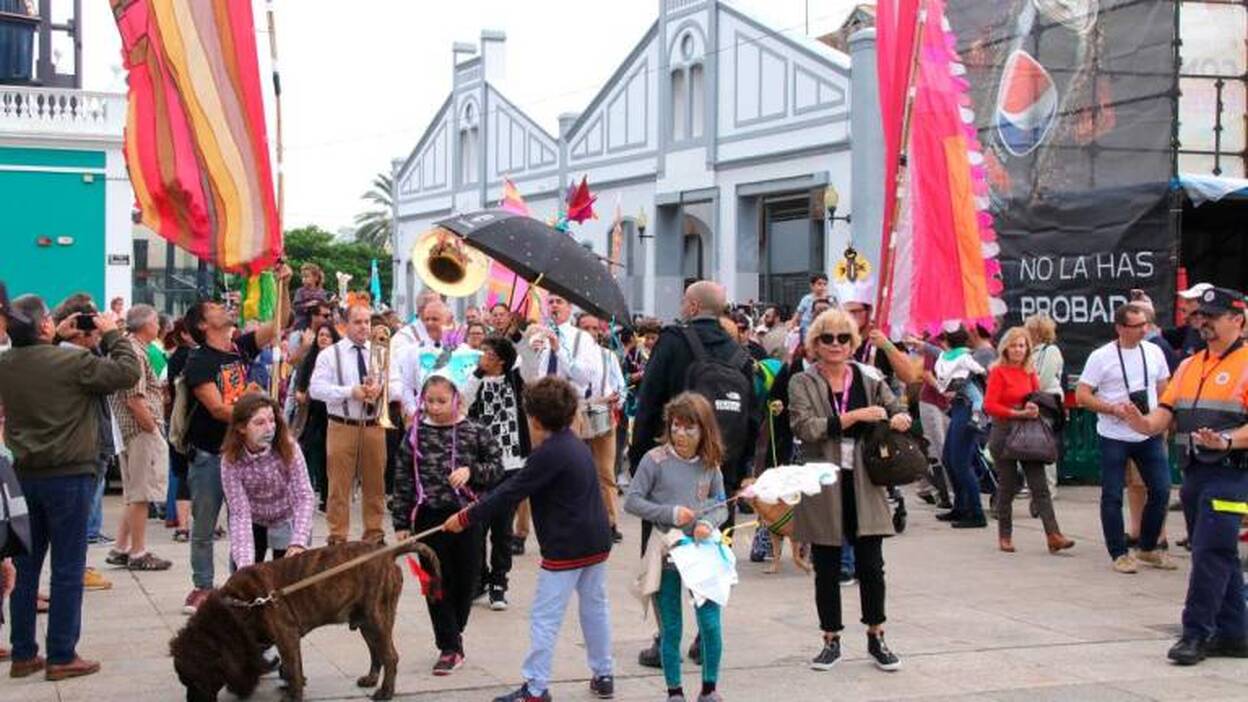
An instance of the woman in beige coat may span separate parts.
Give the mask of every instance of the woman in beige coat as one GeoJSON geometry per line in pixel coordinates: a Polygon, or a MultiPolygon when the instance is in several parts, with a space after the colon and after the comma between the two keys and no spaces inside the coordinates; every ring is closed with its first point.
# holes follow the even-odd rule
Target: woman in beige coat
{"type": "Polygon", "coordinates": [[[859,440],[874,422],[888,421],[894,430],[907,431],[912,421],[877,370],[852,361],[852,354],[860,342],[857,325],[838,308],[824,312],[812,322],[806,338],[807,356],[815,362],[790,380],[790,422],[794,435],[802,441],[808,461],[829,461],[843,468],[836,484],[824,487],[821,494],[803,499],[795,511],[794,540],[811,544],[811,554],[816,576],[816,603],[823,635],[823,649],[810,665],[817,670],[830,670],[841,659],[840,632],[843,628],[839,578],[842,546],[847,544],[854,549],[864,623],[868,628],[868,651],[878,668],[891,672],[900,668],[900,661],[884,643],[885,591],[882,551],[882,537],[894,535],[892,516],[885,489],[872,484],[865,472],[859,440]]]}

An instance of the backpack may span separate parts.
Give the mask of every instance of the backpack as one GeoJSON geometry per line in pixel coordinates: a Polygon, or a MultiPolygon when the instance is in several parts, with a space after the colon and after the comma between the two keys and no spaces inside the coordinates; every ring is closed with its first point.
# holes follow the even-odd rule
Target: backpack
{"type": "Polygon", "coordinates": [[[31,540],[29,516],[25,500],[22,493],[20,483],[10,462],[6,457],[0,454],[0,560],[11,557],[28,553],[31,540]]]}
{"type": "Polygon", "coordinates": [[[752,373],[748,375],[746,371],[752,360],[739,346],[728,361],[709,355],[695,331],[690,326],[681,326],[681,330],[693,354],[694,360],[686,372],[685,390],[700,394],[709,401],[714,412],[724,445],[723,471],[733,475],[743,456],[750,425],[751,400],[754,392],[752,373]]]}

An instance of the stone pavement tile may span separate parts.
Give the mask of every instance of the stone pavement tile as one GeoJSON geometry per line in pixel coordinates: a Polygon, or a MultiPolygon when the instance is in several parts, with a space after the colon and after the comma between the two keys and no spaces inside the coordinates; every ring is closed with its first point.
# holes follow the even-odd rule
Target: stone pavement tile
{"type": "Polygon", "coordinates": [[[1151,695],[1133,693],[1108,684],[1089,683],[1083,684],[994,691],[981,693],[984,697],[999,702],[1066,702],[1077,699],[1081,702],[1141,702],[1154,699],[1151,695]]]}
{"type": "Polygon", "coordinates": [[[20,679],[12,679],[8,677],[8,664],[3,664],[0,668],[0,696],[0,702],[57,702],[59,698],[55,684],[46,682],[41,675],[20,679]]]}
{"type": "Polygon", "coordinates": [[[1209,661],[1210,665],[1203,664],[1190,670],[1191,674],[1185,677],[1126,680],[1114,683],[1114,687],[1146,696],[1155,700],[1242,700],[1248,697],[1243,680],[1235,681],[1222,676],[1220,668],[1228,669],[1232,667],[1243,668],[1242,664],[1230,666],[1217,665],[1222,661],[1209,661]]]}

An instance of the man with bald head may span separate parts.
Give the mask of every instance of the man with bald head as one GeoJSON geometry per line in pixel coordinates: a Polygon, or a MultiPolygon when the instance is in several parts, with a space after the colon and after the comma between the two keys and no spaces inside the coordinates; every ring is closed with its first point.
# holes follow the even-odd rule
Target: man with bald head
{"type": "Polygon", "coordinates": [[[419,341],[395,347],[398,337],[392,341],[389,374],[388,378],[390,398],[401,403],[405,426],[410,426],[410,420],[417,410],[417,397],[425,379],[421,364],[421,357],[430,353],[440,356],[455,350],[443,346],[444,334],[451,321],[451,313],[449,307],[439,299],[433,299],[423,306],[418,321],[424,337],[419,341]]]}

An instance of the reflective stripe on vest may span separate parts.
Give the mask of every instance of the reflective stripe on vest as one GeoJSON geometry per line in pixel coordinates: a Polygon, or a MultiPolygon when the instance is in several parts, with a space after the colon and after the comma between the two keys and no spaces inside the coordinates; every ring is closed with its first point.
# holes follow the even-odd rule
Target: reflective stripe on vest
{"type": "Polygon", "coordinates": [[[1248,515],[1248,502],[1213,499],[1211,502],[1213,510],[1217,512],[1245,515],[1248,515]]]}

